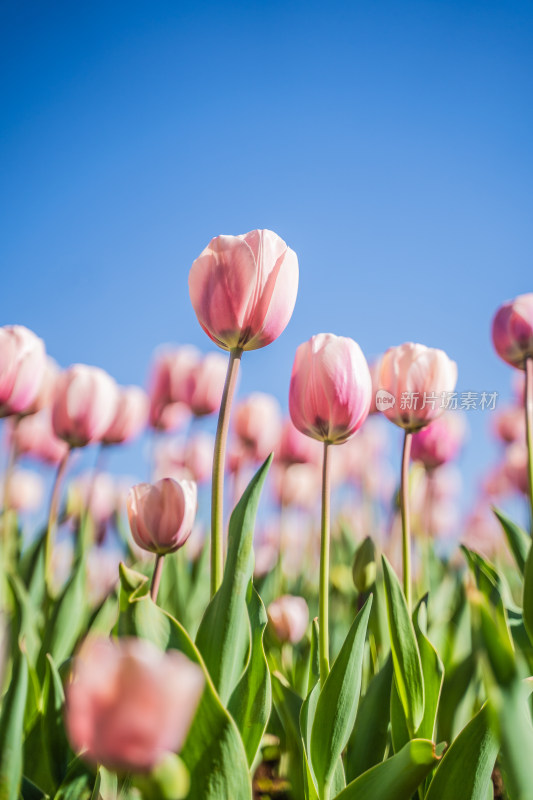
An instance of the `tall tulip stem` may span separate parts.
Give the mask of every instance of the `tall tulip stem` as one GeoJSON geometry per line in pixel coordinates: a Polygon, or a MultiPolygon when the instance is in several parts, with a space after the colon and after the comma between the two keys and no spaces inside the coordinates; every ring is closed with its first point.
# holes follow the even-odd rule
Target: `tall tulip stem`
{"type": "Polygon", "coordinates": [[[52,566],[51,559],[56,535],[61,485],[65,474],[69,458],[71,452],[71,448],[69,448],[59,463],[56,473],[51,497],[45,543],[45,580],[48,596],[52,598],[52,577],[51,570],[52,566]]]}
{"type": "Polygon", "coordinates": [[[400,505],[402,525],[402,545],[403,567],[403,587],[408,609],[411,610],[411,537],[410,530],[409,487],[409,468],[412,437],[412,433],[406,430],[405,432],[402,455],[401,472],[400,497],[400,505]]]}
{"type": "Polygon", "coordinates": [[[322,486],[321,544],[320,561],[319,606],[319,654],[320,682],[323,687],[329,672],[329,573],[330,541],[330,479],[329,456],[329,443],[324,441],[323,459],[322,486]]]}
{"type": "Polygon", "coordinates": [[[211,597],[216,593],[222,581],[224,560],[223,547],[223,503],[225,458],[231,406],[237,380],[242,350],[236,348],[230,352],[229,361],[219,414],[215,441],[212,480],[211,536],[211,597]]]}
{"type": "Polygon", "coordinates": [[[154,566],[150,591],[150,595],[153,602],[156,603],[161,579],[164,560],[164,556],[161,554],[157,554],[154,566]]]}
{"type": "Polygon", "coordinates": [[[525,361],[525,412],[528,458],[529,497],[531,509],[531,534],[533,537],[533,357],[528,356],[525,361]]]}

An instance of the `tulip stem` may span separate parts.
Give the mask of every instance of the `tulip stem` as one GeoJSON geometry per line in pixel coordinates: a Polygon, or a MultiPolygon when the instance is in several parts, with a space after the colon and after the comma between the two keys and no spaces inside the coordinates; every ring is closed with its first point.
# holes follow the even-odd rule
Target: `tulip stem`
{"type": "Polygon", "coordinates": [[[329,568],[330,534],[330,478],[328,442],[324,442],[322,480],[322,505],[321,528],[320,572],[319,595],[319,659],[321,688],[323,686],[329,673],[329,568]]]}
{"type": "Polygon", "coordinates": [[[161,578],[164,561],[164,556],[161,554],[157,554],[154,567],[150,591],[150,595],[153,602],[155,603],[157,599],[161,578]]]}
{"type": "Polygon", "coordinates": [[[237,348],[231,351],[228,366],[219,414],[215,441],[212,478],[211,538],[211,598],[216,593],[222,581],[224,563],[223,542],[223,502],[225,457],[231,406],[237,380],[242,350],[237,348]]]}
{"type": "Polygon", "coordinates": [[[66,471],[67,465],[72,448],[69,448],[59,463],[56,473],[51,497],[45,543],[45,581],[48,597],[52,598],[52,577],[51,570],[52,566],[51,562],[58,521],[59,504],[61,485],[66,471]]]}
{"type": "Polygon", "coordinates": [[[400,503],[402,526],[402,544],[403,566],[403,587],[407,605],[409,612],[411,611],[411,547],[410,524],[410,516],[408,490],[409,469],[412,435],[412,433],[406,430],[404,438],[401,467],[400,503]]]}
{"type": "Polygon", "coordinates": [[[533,357],[528,356],[525,361],[525,411],[526,431],[528,455],[528,469],[529,491],[529,497],[531,509],[531,534],[533,537],[533,357]]]}

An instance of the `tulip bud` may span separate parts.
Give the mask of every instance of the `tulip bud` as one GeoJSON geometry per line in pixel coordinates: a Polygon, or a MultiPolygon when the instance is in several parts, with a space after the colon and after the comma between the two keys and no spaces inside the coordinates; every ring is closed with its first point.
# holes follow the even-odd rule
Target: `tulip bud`
{"type": "Polygon", "coordinates": [[[278,402],[273,396],[258,392],[254,392],[236,406],[234,414],[234,429],[249,458],[254,461],[263,461],[274,449],[279,437],[281,421],[281,414],[278,402]]]}
{"type": "Polygon", "coordinates": [[[187,394],[187,404],[194,415],[200,417],[214,414],[220,407],[225,381],[227,369],[227,358],[219,353],[210,353],[203,358],[190,373],[187,394]]]}
{"type": "Polygon", "coordinates": [[[71,447],[82,447],[90,443],[100,441],[108,429],[116,413],[118,401],[118,388],[114,380],[102,369],[76,363],[60,374],[57,380],[52,410],[52,423],[56,435],[69,443],[71,447]]]}
{"type": "Polygon", "coordinates": [[[147,640],[129,638],[116,641],[102,637],[87,639],[75,659],[71,680],[66,689],[66,725],[69,739],[74,751],[81,752],[84,759],[114,771],[146,773],[162,763],[170,753],[180,750],[190,727],[204,687],[204,677],[201,669],[182,654],[175,651],[163,653],[147,640]]]}
{"type": "Polygon", "coordinates": [[[458,412],[448,412],[435,420],[426,427],[413,435],[411,454],[412,460],[421,462],[428,469],[434,469],[456,458],[464,441],[465,431],[465,424],[464,417],[458,412]]]}
{"type": "Polygon", "coordinates": [[[19,420],[13,433],[16,452],[20,455],[26,455],[43,462],[54,465],[59,463],[68,451],[68,446],[66,442],[56,436],[52,427],[51,414],[47,407],[37,413],[26,416],[19,420]]]}
{"type": "Polygon", "coordinates": [[[0,418],[14,414],[22,414],[28,411],[36,400],[40,391],[46,368],[46,355],[43,341],[31,331],[23,326],[15,325],[0,328],[0,418]]]}
{"type": "Polygon", "coordinates": [[[513,300],[502,305],[495,314],[492,325],[492,338],[495,349],[499,356],[510,365],[524,370],[526,357],[533,357],[533,293],[520,295],[513,300]]]}
{"type": "Polygon", "coordinates": [[[319,444],[305,435],[296,428],[289,418],[284,424],[281,433],[278,445],[276,448],[276,460],[285,465],[304,464],[319,464],[321,460],[321,448],[319,444]]]}
{"type": "Polygon", "coordinates": [[[10,474],[8,491],[10,508],[19,512],[32,512],[37,510],[41,504],[44,496],[44,487],[42,478],[36,473],[25,469],[17,468],[10,474]]]}
{"type": "Polygon", "coordinates": [[[188,397],[190,376],[200,362],[200,352],[192,346],[174,347],[165,346],[157,351],[151,373],[149,386],[150,406],[149,422],[152,427],[163,430],[174,430],[181,426],[186,419],[190,417],[188,406],[188,397]]]}
{"type": "Polygon", "coordinates": [[[298,285],[298,263],[296,255],[279,236],[268,230],[255,230],[240,236],[221,235],[214,238],[192,265],[189,277],[189,288],[191,301],[201,327],[218,346],[224,349],[254,350],[268,345],[282,333],[289,321],[295,305],[298,285]]]}
{"type": "Polygon", "coordinates": [[[373,543],[370,537],[366,537],[359,546],[354,557],[353,568],[353,579],[355,587],[360,594],[368,592],[374,584],[376,579],[376,571],[375,548],[373,543]]]}
{"type": "Polygon", "coordinates": [[[130,386],[121,389],[114,418],[102,440],[104,444],[120,444],[131,440],[140,434],[146,424],[148,416],[148,399],[146,394],[140,387],[130,386]]]}
{"type": "Polygon", "coordinates": [[[197,502],[197,488],[194,482],[186,480],[176,481],[171,478],[164,478],[153,484],[139,484],[131,488],[127,501],[128,517],[132,534],[137,546],[160,555],[175,551],[185,544],[191,532],[195,518],[197,502]]]}
{"type": "Polygon", "coordinates": [[[367,363],[361,349],[352,339],[331,334],[318,334],[297,348],[291,379],[289,397],[289,408],[292,421],[301,432],[315,439],[335,444],[343,443],[357,431],[368,416],[371,398],[371,378],[367,363]]]}
{"type": "Polygon", "coordinates": [[[389,348],[382,358],[379,377],[378,406],[389,420],[410,432],[420,430],[442,414],[446,407],[446,398],[454,391],[457,379],[457,365],[441,350],[412,343],[406,343],[399,346],[389,348]]]}
{"type": "Polygon", "coordinates": [[[304,598],[290,595],[285,595],[272,602],[268,607],[268,615],[270,622],[273,627],[277,637],[282,642],[288,642],[295,644],[300,641],[305,634],[309,620],[309,612],[307,604],[304,598]]]}

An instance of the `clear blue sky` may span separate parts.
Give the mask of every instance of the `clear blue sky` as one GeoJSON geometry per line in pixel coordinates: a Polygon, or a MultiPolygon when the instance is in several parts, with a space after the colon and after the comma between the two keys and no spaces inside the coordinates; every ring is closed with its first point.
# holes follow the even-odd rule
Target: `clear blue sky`
{"type": "MultiPolygon", "coordinates": [[[[271,347],[245,356],[240,391],[272,390],[285,406],[295,346],[316,332],[329,331],[354,337],[369,357],[408,339],[443,348],[459,363],[459,390],[509,392],[510,371],[492,352],[489,334],[491,315],[503,300],[532,289],[533,159],[533,5],[529,2],[408,2],[263,2],[236,3],[136,2],[45,3],[4,0],[0,5],[0,205],[1,323],[24,323],[42,336],[60,365],[81,361],[106,367],[121,383],[144,382],[153,348],[161,342],[193,343],[208,351],[211,347],[190,308],[187,284],[190,263],[214,235],[267,227],[281,234],[300,257],[300,289],[294,316],[284,335],[271,347]]],[[[463,463],[471,479],[496,452],[483,438],[488,414],[468,412],[473,432],[463,463]]]]}

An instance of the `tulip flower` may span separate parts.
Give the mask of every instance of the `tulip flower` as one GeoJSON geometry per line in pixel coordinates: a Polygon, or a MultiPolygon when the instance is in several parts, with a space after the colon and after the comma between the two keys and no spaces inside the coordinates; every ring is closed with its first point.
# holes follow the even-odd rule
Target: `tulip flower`
{"type": "Polygon", "coordinates": [[[492,421],[492,429],[499,440],[505,444],[510,444],[514,442],[526,442],[526,429],[523,408],[513,405],[500,408],[493,416],[492,421]]]}
{"type": "Polygon", "coordinates": [[[210,353],[203,358],[192,370],[189,376],[187,392],[187,404],[194,416],[199,417],[210,415],[219,410],[224,387],[227,365],[226,360],[220,353],[210,353]]]}
{"type": "Polygon", "coordinates": [[[174,347],[164,346],[157,351],[151,372],[149,387],[150,406],[149,421],[152,427],[159,430],[175,430],[179,427],[189,418],[190,414],[187,404],[188,398],[190,376],[200,362],[200,354],[198,350],[191,346],[174,347]]]}
{"type": "Polygon", "coordinates": [[[37,510],[41,504],[44,494],[44,487],[42,478],[35,472],[25,469],[17,468],[11,473],[9,484],[9,504],[11,509],[20,512],[32,512],[37,510]]]}
{"type": "MultiPolygon", "coordinates": [[[[525,371],[525,387],[524,398],[527,448],[528,457],[527,472],[532,522],[533,520],[533,293],[520,295],[513,300],[503,304],[495,314],[492,325],[492,337],[494,346],[499,356],[510,365],[525,371]]],[[[531,532],[533,536],[533,522],[531,532]]]]}
{"type": "Polygon", "coordinates": [[[254,392],[236,406],[235,410],[233,427],[249,459],[253,461],[264,461],[274,449],[278,441],[281,427],[281,413],[278,401],[271,395],[259,392],[254,392]]]}
{"type": "Polygon", "coordinates": [[[448,412],[438,418],[429,425],[417,433],[413,434],[411,456],[413,461],[420,461],[428,470],[432,470],[456,458],[464,441],[466,429],[464,417],[458,412],[448,412]]]}
{"type": "Polygon", "coordinates": [[[329,444],[341,444],[351,438],[367,418],[370,406],[372,385],[369,369],[363,353],[354,340],[329,334],[318,334],[299,346],[296,353],[291,378],[289,394],[289,407],[292,423],[303,433],[323,443],[321,551],[320,560],[319,605],[319,645],[321,686],[325,683],[329,670],[329,561],[330,539],[330,475],[328,451],[329,444]]]}
{"type": "Polygon", "coordinates": [[[191,533],[195,518],[197,503],[197,488],[194,482],[186,480],[176,481],[171,478],[164,478],[154,484],[139,484],[131,488],[127,501],[127,508],[130,527],[134,541],[140,547],[156,554],[156,559],[152,583],[151,595],[155,602],[157,596],[163,563],[162,556],[175,551],[184,545],[191,533]]]}
{"type": "Polygon", "coordinates": [[[118,401],[114,417],[109,427],[102,438],[102,443],[106,445],[119,444],[132,440],[140,434],[146,425],[148,417],[149,403],[147,395],[140,387],[130,386],[120,389],[118,401]]]}
{"type": "Polygon", "coordinates": [[[43,408],[40,412],[22,417],[13,432],[15,451],[20,455],[27,455],[39,461],[53,465],[59,464],[69,450],[68,444],[56,436],[52,427],[51,414],[49,408],[43,408]]]}
{"type": "Polygon", "coordinates": [[[403,428],[405,432],[402,459],[400,493],[402,529],[403,583],[407,606],[411,607],[411,566],[410,521],[408,497],[408,477],[412,435],[426,426],[443,414],[449,397],[454,391],[457,379],[457,366],[444,351],[411,342],[388,349],[382,358],[378,380],[380,387],[376,400],[378,407],[390,421],[403,428]]]}
{"type": "Polygon", "coordinates": [[[230,355],[218,420],[213,467],[211,523],[211,596],[216,592],[222,580],[224,558],[222,545],[224,466],[231,405],[235,389],[242,351],[261,348],[271,343],[282,333],[289,321],[295,305],[298,285],[298,263],[296,255],[279,236],[268,230],[255,230],[243,235],[232,236],[223,235],[215,237],[193,263],[189,275],[189,289],[191,301],[201,327],[218,346],[229,351],[230,355]]]}
{"type": "Polygon", "coordinates": [[[283,425],[278,443],[275,449],[276,455],[276,461],[287,466],[294,464],[317,464],[320,462],[321,450],[319,443],[311,439],[296,428],[290,419],[287,419],[283,425]]]}
{"type": "Polygon", "coordinates": [[[0,327],[0,418],[16,414],[22,414],[29,410],[38,397],[45,373],[46,365],[46,355],[43,341],[27,328],[19,325],[0,327]]]}
{"type": "Polygon", "coordinates": [[[52,408],[52,422],[56,435],[64,440],[72,447],[82,447],[94,442],[101,441],[116,416],[119,400],[118,387],[113,379],[101,368],[75,364],[60,374],[57,380],[52,408]]]}
{"type": "Polygon", "coordinates": [[[163,653],[146,640],[132,638],[115,641],[101,637],[87,639],[75,659],[71,679],[66,688],[66,728],[72,748],[88,761],[114,771],[141,773],[150,771],[159,764],[168,753],[175,753],[181,749],[195,714],[204,686],[204,677],[201,669],[182,654],[175,651],[163,653]]]}
{"type": "Polygon", "coordinates": [[[309,621],[309,610],[306,602],[303,597],[288,595],[283,595],[269,604],[267,612],[269,620],[273,628],[278,639],[282,642],[289,642],[294,645],[301,640],[305,634],[309,621]]]}

